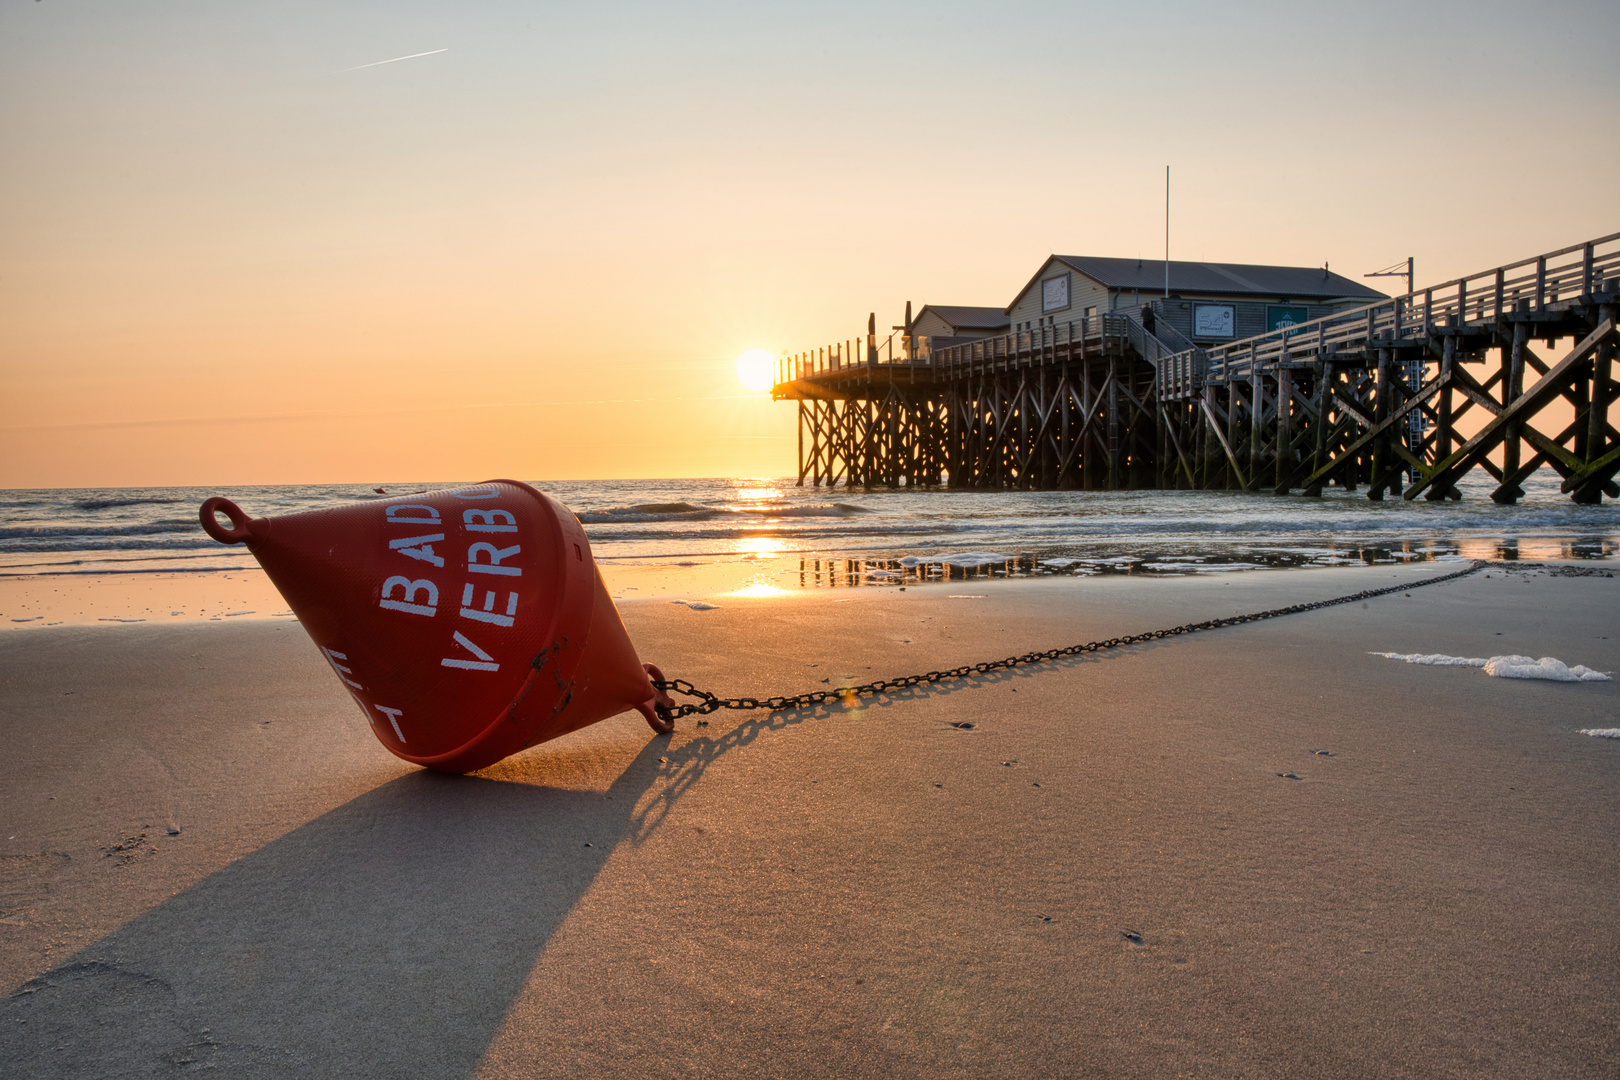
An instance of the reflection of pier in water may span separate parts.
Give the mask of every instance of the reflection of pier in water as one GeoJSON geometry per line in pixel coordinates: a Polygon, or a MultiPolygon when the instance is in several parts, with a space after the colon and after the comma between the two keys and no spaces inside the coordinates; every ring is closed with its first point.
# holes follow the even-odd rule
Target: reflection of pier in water
{"type": "Polygon", "coordinates": [[[1620,387],[1613,378],[1620,317],[1620,232],[1413,293],[1218,347],[1195,348],[1163,324],[1148,332],[1132,315],[1111,312],[929,350],[906,335],[880,342],[870,323],[866,340],[781,359],[772,396],[799,402],[799,483],[860,485],[1035,489],[1211,488],[1317,495],[1328,485],[1433,501],[1461,499],[1458,481],[1478,467],[1498,481],[1491,499],[1512,504],[1535,469],[1551,468],[1576,503],[1620,497],[1620,437],[1612,418],[1620,387]],[[1562,356],[1536,353],[1566,341],[1573,345],[1562,356]]]}
{"type": "Polygon", "coordinates": [[[1495,561],[1604,560],[1620,555],[1620,546],[1605,540],[1479,538],[1450,541],[1431,540],[1398,542],[1330,543],[1309,547],[1245,547],[1233,544],[1226,553],[1193,555],[1141,545],[1139,553],[1105,556],[1044,556],[1031,553],[986,558],[978,563],[956,564],[915,559],[847,558],[799,558],[798,579],[799,588],[897,588],[1007,580],[1114,575],[1157,577],[1228,573],[1249,570],[1411,564],[1479,559],[1495,561]]]}

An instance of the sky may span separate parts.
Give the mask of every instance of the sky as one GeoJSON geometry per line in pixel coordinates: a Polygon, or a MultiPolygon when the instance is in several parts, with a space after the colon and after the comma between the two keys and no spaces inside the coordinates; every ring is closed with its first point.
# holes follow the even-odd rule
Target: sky
{"type": "Polygon", "coordinates": [[[1420,287],[1620,230],[1619,4],[1597,3],[792,3],[311,3],[300,0],[0,0],[0,488],[785,475],[794,472],[796,407],[740,385],[733,363],[747,349],[794,353],[899,322],[906,302],[1005,305],[1049,254],[1163,257],[1165,166],[1172,168],[1170,247],[1173,258],[1321,266],[1355,277],[1414,256],[1420,287]]]}

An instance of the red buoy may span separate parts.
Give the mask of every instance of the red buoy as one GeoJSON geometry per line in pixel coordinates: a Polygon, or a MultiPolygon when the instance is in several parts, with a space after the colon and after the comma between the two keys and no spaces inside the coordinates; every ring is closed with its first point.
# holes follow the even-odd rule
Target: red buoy
{"type": "Polygon", "coordinates": [[[582,526],[566,508],[525,483],[500,479],[475,486],[251,521],[231,500],[210,497],[201,507],[202,526],[217,541],[247,545],[362,710],[377,738],[396,756],[438,771],[461,773],[483,768],[511,754],[630,709],[639,710],[656,732],[672,728],[654,709],[670,701],[650,684],[658,669],[640,663],[592,557],[582,526]]]}

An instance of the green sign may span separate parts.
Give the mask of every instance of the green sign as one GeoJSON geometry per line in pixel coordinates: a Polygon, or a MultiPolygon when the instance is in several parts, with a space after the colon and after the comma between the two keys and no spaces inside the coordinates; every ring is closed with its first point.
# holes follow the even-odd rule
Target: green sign
{"type": "Polygon", "coordinates": [[[1273,331],[1301,324],[1308,320],[1308,309],[1301,306],[1267,305],[1267,332],[1273,331]]]}

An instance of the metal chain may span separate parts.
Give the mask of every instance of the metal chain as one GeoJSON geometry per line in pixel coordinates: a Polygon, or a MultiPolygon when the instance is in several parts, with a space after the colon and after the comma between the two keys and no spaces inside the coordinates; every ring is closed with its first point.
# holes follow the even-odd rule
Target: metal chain
{"type": "Polygon", "coordinates": [[[1468,568],[1417,582],[1363,591],[1341,597],[1195,623],[1026,654],[944,670],[880,680],[854,686],[833,688],[790,696],[722,698],[696,687],[685,679],[653,680],[653,686],[661,692],[674,692],[700,699],[700,703],[657,707],[658,715],[668,721],[691,715],[706,715],[722,709],[778,711],[851,700],[920,685],[967,677],[1145,642],[1346,604],[1450,581],[1475,573],[1489,564],[1477,559],[1468,568]]]}

